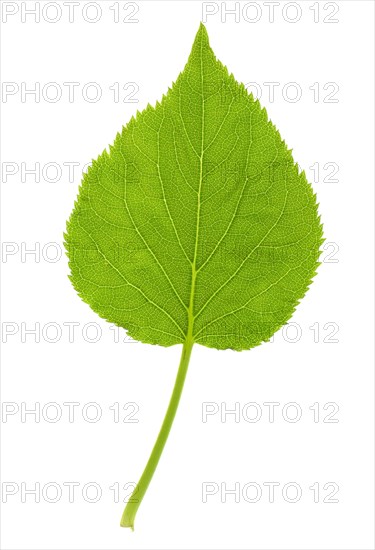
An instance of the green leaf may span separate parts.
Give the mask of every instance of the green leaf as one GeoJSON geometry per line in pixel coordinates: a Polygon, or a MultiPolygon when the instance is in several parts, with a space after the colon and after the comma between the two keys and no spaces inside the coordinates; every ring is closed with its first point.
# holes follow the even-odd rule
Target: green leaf
{"type": "MultiPolygon", "coordinates": [[[[72,283],[82,299],[103,318],[126,329],[133,338],[142,342],[167,346],[182,343],[188,356],[183,368],[185,374],[193,342],[216,349],[249,349],[267,340],[290,318],[316,272],[322,239],[322,229],[312,188],[294,162],[291,152],[261,106],[216,58],[210,47],[205,27],[201,24],[185,69],[159,103],[137,114],[117,136],[113,144],[94,161],[84,177],[76,204],[67,226],[66,243],[70,264],[72,283]]],[[[168,413],[173,418],[179,399],[168,413]]]]}

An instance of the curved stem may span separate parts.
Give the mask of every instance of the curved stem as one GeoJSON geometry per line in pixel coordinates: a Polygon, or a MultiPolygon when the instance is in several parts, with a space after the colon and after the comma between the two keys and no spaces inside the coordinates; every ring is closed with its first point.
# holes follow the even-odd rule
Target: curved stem
{"type": "Polygon", "coordinates": [[[193,339],[189,334],[183,346],[180,363],[174,387],[166,414],[158,436],[146,466],[141,477],[130,498],[124,510],[120,523],[121,527],[129,527],[134,531],[134,523],[136,514],[150,483],[159,461],[172,426],[179,403],[184,384],[193,345],[193,339]]]}

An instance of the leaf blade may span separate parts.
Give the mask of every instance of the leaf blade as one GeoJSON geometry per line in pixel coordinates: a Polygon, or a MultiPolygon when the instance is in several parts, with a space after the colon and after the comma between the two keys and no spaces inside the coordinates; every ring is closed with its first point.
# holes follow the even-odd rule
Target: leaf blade
{"type": "Polygon", "coordinates": [[[209,44],[206,29],[201,24],[186,67],[168,93],[153,109],[150,105],[129,122],[112,146],[95,161],[84,179],[76,205],[68,224],[66,242],[70,259],[71,279],[80,296],[101,316],[127,329],[130,336],[143,342],[168,346],[183,342],[189,332],[197,343],[220,349],[248,349],[265,341],[290,318],[316,272],[322,239],[322,230],[315,197],[304,173],[300,174],[287,147],[261,107],[216,58],[209,44]],[[95,262],[86,257],[91,245],[95,262]]]}

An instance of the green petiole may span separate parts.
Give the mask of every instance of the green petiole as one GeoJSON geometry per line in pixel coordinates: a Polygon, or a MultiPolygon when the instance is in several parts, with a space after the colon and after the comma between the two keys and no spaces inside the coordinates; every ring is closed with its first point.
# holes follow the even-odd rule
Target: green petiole
{"type": "Polygon", "coordinates": [[[120,523],[121,527],[129,527],[134,531],[134,523],[137,511],[141,503],[154,474],[168,437],[176,414],[183,388],[193,345],[193,339],[189,335],[183,345],[179,367],[174,387],[165,417],[151,454],[142,475],[125,508],[120,523]]]}

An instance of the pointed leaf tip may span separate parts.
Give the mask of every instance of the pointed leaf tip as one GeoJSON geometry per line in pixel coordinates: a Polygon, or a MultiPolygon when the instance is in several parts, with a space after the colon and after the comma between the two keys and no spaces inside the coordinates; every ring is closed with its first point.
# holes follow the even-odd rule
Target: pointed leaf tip
{"type": "Polygon", "coordinates": [[[195,37],[194,44],[203,42],[203,45],[209,46],[209,39],[206,27],[205,26],[201,21],[197,32],[195,37]]]}

